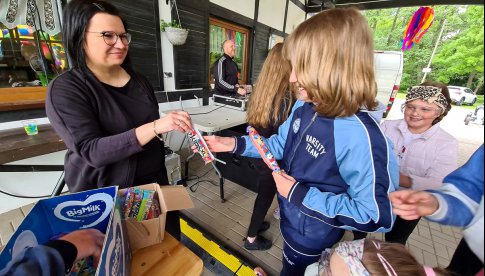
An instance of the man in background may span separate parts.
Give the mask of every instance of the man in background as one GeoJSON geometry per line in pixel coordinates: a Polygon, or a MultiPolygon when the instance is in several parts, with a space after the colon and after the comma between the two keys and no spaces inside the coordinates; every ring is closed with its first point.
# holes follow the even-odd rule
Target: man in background
{"type": "Polygon", "coordinates": [[[217,60],[214,66],[214,70],[215,86],[216,94],[225,95],[236,95],[238,94],[244,96],[246,93],[245,89],[239,86],[238,81],[238,77],[239,73],[237,64],[233,59],[235,56],[235,43],[231,40],[227,40],[223,42],[222,48],[224,53],[222,57],[217,60]]]}

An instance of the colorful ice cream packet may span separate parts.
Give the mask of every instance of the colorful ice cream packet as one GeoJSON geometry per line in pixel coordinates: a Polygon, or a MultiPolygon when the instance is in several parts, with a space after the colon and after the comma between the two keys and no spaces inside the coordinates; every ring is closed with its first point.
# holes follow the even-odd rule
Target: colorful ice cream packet
{"type": "Polygon", "coordinates": [[[207,164],[215,160],[215,158],[209,149],[206,143],[201,134],[197,128],[193,128],[189,134],[188,132],[188,136],[190,140],[190,141],[196,148],[198,152],[202,157],[203,161],[204,160],[205,164],[207,164]]]}
{"type": "Polygon", "coordinates": [[[274,156],[264,142],[262,138],[259,134],[254,127],[248,126],[247,131],[252,142],[254,146],[255,146],[262,158],[266,163],[270,169],[276,173],[280,174],[281,170],[274,156]]]}

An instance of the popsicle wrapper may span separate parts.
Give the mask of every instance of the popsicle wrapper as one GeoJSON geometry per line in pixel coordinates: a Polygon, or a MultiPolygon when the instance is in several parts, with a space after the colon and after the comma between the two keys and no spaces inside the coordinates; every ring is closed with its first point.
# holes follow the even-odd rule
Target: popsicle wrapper
{"type": "Polygon", "coordinates": [[[205,141],[200,133],[197,128],[193,128],[189,134],[188,132],[188,136],[191,142],[196,148],[198,152],[202,157],[203,161],[204,160],[205,164],[207,164],[215,160],[215,158],[209,149],[205,141]]]}
{"type": "Polygon", "coordinates": [[[270,169],[276,173],[280,174],[281,170],[274,156],[269,149],[265,144],[262,138],[259,134],[254,127],[248,126],[247,131],[252,142],[261,156],[265,161],[268,165],[270,169]]]}

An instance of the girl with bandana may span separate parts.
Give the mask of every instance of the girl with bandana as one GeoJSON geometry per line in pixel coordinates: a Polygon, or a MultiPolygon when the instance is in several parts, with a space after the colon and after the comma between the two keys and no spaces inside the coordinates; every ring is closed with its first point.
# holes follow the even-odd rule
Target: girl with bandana
{"type": "MultiPolygon", "coordinates": [[[[457,168],[458,146],[457,140],[441,128],[439,123],[447,114],[451,107],[451,100],[447,86],[441,83],[429,81],[413,87],[409,88],[405,102],[402,106],[402,111],[405,119],[395,120],[387,120],[381,126],[384,132],[391,140],[394,146],[394,153],[398,160],[400,173],[399,184],[402,189],[424,190],[441,188],[444,177],[457,168]]],[[[407,241],[420,219],[410,221],[404,220],[398,217],[391,232],[386,233],[386,242],[397,242],[405,245],[407,241]]],[[[354,238],[359,239],[365,237],[365,233],[354,233],[354,238]]]]}

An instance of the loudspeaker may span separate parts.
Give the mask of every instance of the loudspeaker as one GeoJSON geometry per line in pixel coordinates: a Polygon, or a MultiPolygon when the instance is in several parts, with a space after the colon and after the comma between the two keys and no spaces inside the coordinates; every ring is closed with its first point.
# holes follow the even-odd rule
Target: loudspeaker
{"type": "Polygon", "coordinates": [[[181,177],[180,156],[177,154],[172,152],[172,153],[165,155],[165,164],[167,171],[167,176],[170,184],[173,185],[177,185],[181,178],[181,177]]]}

